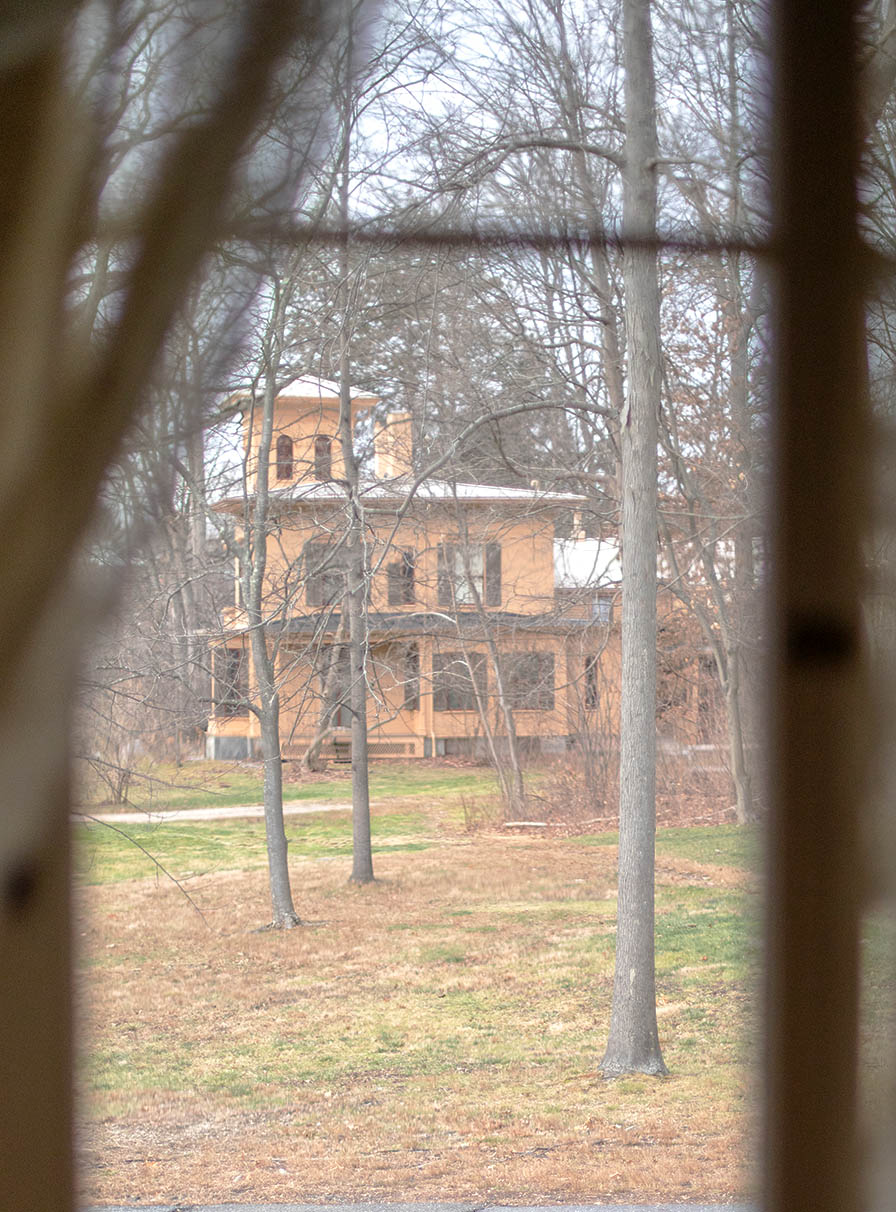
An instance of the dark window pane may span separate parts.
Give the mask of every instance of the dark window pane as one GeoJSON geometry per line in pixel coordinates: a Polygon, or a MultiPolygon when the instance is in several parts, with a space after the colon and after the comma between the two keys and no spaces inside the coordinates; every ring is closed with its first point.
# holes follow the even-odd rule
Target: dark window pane
{"type": "Polygon", "coordinates": [[[485,549],[485,586],[484,605],[489,606],[500,606],[502,602],[501,561],[501,546],[495,543],[488,543],[485,549]]]}
{"type": "Polygon", "coordinates": [[[597,658],[594,654],[585,658],[584,679],[584,703],[587,710],[596,709],[599,705],[597,666],[597,658]]]}
{"type": "Polygon", "coordinates": [[[465,547],[458,544],[440,544],[438,551],[438,605],[443,606],[475,606],[478,599],[484,606],[500,606],[502,598],[501,577],[501,549],[499,544],[471,544],[465,547]]]}
{"type": "Polygon", "coordinates": [[[276,449],[276,476],[278,480],[292,479],[293,473],[293,441],[288,435],[282,434],[277,438],[276,449]]]}
{"type": "Polygon", "coordinates": [[[336,605],[342,600],[346,586],[346,566],[347,552],[344,546],[317,541],[306,543],[303,551],[306,598],[308,605],[315,606],[336,605]]]}
{"type": "Polygon", "coordinates": [[[554,706],[554,654],[539,652],[508,653],[501,658],[502,675],[504,691],[508,705],[515,710],[552,710],[554,706]]]}
{"type": "Polygon", "coordinates": [[[419,710],[420,691],[419,678],[420,670],[419,649],[417,643],[409,643],[404,650],[403,657],[403,668],[404,692],[403,705],[406,710],[419,710]]]}
{"type": "Polygon", "coordinates": [[[232,717],[248,714],[247,696],[248,688],[246,651],[241,648],[218,648],[214,652],[215,712],[219,717],[232,717]]]}
{"type": "Polygon", "coordinates": [[[319,435],[315,438],[314,449],[314,475],[317,480],[328,480],[332,478],[332,441],[330,437],[323,435],[319,435]]]}
{"type": "Polygon", "coordinates": [[[471,653],[467,659],[460,651],[433,654],[433,681],[434,711],[471,711],[477,708],[473,678],[482,697],[487,693],[487,669],[485,653],[471,653]]]}
{"type": "Polygon", "coordinates": [[[438,549],[437,582],[438,605],[450,607],[454,604],[453,593],[453,572],[456,549],[453,544],[441,544],[438,549]]]}
{"type": "Polygon", "coordinates": [[[415,560],[414,553],[410,551],[402,552],[399,559],[391,563],[387,567],[388,605],[394,605],[411,604],[415,602],[415,560]]]}

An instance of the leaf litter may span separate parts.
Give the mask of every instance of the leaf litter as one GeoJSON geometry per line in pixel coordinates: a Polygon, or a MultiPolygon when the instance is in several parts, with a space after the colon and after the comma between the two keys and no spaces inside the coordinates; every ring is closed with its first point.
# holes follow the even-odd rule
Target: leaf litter
{"type": "MultiPolygon", "coordinates": [[[[670,1077],[602,1081],[597,1070],[605,1040],[612,983],[615,847],[583,848],[570,838],[477,836],[439,838],[424,852],[379,854],[376,885],[347,885],[348,863],[306,859],[294,865],[295,902],[310,925],[287,932],[256,933],[268,909],[263,872],[211,871],[189,882],[204,922],[174,888],[149,877],[80,889],[82,1050],[81,1054],[80,1143],[84,1200],[92,1202],[364,1201],[478,1200],[508,1203],[742,1199],[750,1195],[752,980],[747,959],[734,966],[703,950],[659,964],[660,1031],[670,1077]]],[[[665,856],[658,866],[658,913],[682,888],[736,904],[752,897],[752,878],[740,868],[665,856]]],[[[712,935],[701,934],[696,946],[712,947],[712,935]]]]}

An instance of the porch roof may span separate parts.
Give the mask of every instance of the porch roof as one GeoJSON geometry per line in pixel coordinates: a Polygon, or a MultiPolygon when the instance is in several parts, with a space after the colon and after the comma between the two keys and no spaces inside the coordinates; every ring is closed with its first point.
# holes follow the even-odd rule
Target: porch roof
{"type": "MultiPolygon", "coordinates": [[[[374,638],[384,638],[432,634],[443,635],[457,633],[458,627],[467,638],[476,638],[476,633],[483,634],[482,618],[475,612],[462,612],[456,615],[435,611],[415,611],[411,612],[369,612],[368,617],[369,630],[374,638]]],[[[487,616],[489,628],[500,633],[538,633],[560,635],[582,632],[601,624],[596,619],[558,617],[556,613],[527,614],[504,611],[488,611],[487,616]]],[[[323,629],[328,632],[336,631],[340,625],[342,617],[339,611],[293,616],[282,625],[287,633],[311,635],[323,629]]]]}

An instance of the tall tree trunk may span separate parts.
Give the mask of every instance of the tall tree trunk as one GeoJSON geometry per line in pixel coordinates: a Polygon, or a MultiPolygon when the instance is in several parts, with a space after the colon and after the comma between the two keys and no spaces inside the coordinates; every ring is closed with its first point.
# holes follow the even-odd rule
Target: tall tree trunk
{"type": "Polygon", "coordinates": [[[736,481],[743,486],[746,514],[737,521],[734,532],[734,590],[731,614],[726,694],[731,768],[736,792],[738,822],[745,823],[759,818],[760,757],[759,692],[755,661],[750,658],[759,648],[758,608],[753,550],[754,525],[751,445],[755,439],[751,433],[748,399],[747,341],[750,321],[746,313],[736,256],[728,272],[732,296],[732,318],[730,402],[732,428],[735,440],[734,461],[736,481]]]}
{"type": "Polygon", "coordinates": [[[263,795],[273,928],[291,928],[301,923],[292,901],[288,865],[288,843],[284,829],[282,786],[282,753],[280,731],[280,702],[276,682],[275,660],[269,648],[265,612],[265,587],[267,560],[269,468],[273,429],[273,416],[276,391],[275,369],[279,360],[276,356],[270,358],[265,378],[261,432],[256,450],[255,489],[252,508],[250,541],[247,545],[247,565],[244,588],[252,661],[255,678],[264,770],[263,795]]]}
{"type": "Polygon", "coordinates": [[[352,63],[353,33],[350,19],[347,35],[343,104],[343,144],[339,186],[339,213],[345,235],[340,250],[340,294],[341,328],[339,362],[340,411],[339,426],[348,496],[347,525],[349,529],[347,545],[349,556],[348,584],[343,606],[348,613],[351,680],[350,684],[353,864],[350,880],[359,884],[374,881],[370,819],[367,723],[367,669],[366,564],[364,546],[363,508],[359,492],[359,471],[353,444],[350,376],[351,304],[349,243],[348,238],[351,135],[353,118],[352,107],[352,63]]]}
{"type": "Polygon", "coordinates": [[[263,797],[272,917],[271,926],[276,929],[289,929],[302,923],[293,905],[288,866],[288,842],[284,826],[281,742],[279,723],[279,696],[275,693],[271,697],[268,685],[260,717],[260,728],[264,768],[263,797]]]}
{"type": "Polygon", "coordinates": [[[750,755],[746,740],[746,727],[743,713],[745,696],[742,680],[745,673],[743,657],[738,644],[727,651],[726,676],[724,684],[731,773],[735,791],[735,811],[738,824],[745,824],[757,818],[756,797],[751,770],[750,755]]]}
{"type": "MultiPolygon", "coordinates": [[[[727,309],[729,314],[730,410],[734,446],[733,457],[736,482],[742,486],[746,515],[737,522],[734,533],[734,593],[733,612],[734,642],[730,648],[726,689],[731,769],[735,785],[737,818],[742,824],[759,818],[761,780],[759,690],[753,655],[758,649],[759,624],[753,549],[756,506],[753,469],[756,439],[751,422],[749,402],[749,338],[755,320],[746,298],[742,279],[744,256],[734,251],[726,257],[724,276],[727,280],[727,309]]],[[[746,216],[742,188],[743,133],[741,126],[737,51],[738,23],[734,0],[726,0],[726,55],[729,125],[727,169],[730,195],[728,218],[731,231],[743,230],[746,216]]]]}
{"type": "MultiPolygon", "coordinates": [[[[614,985],[609,1039],[600,1069],[609,1076],[635,1071],[658,1074],[666,1072],[659,1045],[655,1001],[654,896],[656,740],[655,710],[656,686],[657,425],[660,399],[659,291],[655,249],[628,245],[623,256],[628,373],[627,396],[621,424],[623,599],[622,624],[622,682],[620,736],[619,884],[614,985]]],[[[625,0],[623,5],[626,126],[625,165],[623,179],[623,228],[626,237],[649,241],[655,237],[657,202],[656,173],[657,143],[650,7],[646,0],[625,0]]]]}
{"type": "Polygon", "coordinates": [[[364,556],[359,521],[353,502],[352,512],[351,561],[349,575],[349,589],[345,600],[349,611],[349,640],[351,677],[352,803],[353,864],[350,880],[359,884],[374,881],[370,816],[367,723],[367,623],[365,612],[366,581],[364,556]]]}

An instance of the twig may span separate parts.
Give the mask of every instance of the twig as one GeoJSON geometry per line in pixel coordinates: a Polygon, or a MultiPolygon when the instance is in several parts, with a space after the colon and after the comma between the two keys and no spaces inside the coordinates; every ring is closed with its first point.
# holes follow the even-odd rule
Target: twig
{"type": "Polygon", "coordinates": [[[119,834],[143,853],[180,891],[203,921],[207,928],[211,930],[211,927],[204,915],[181,881],[176,878],[159,860],[136,839],[129,835],[126,831],[111,823],[90,815],[82,814],[82,819],[101,825],[119,834]]]}

